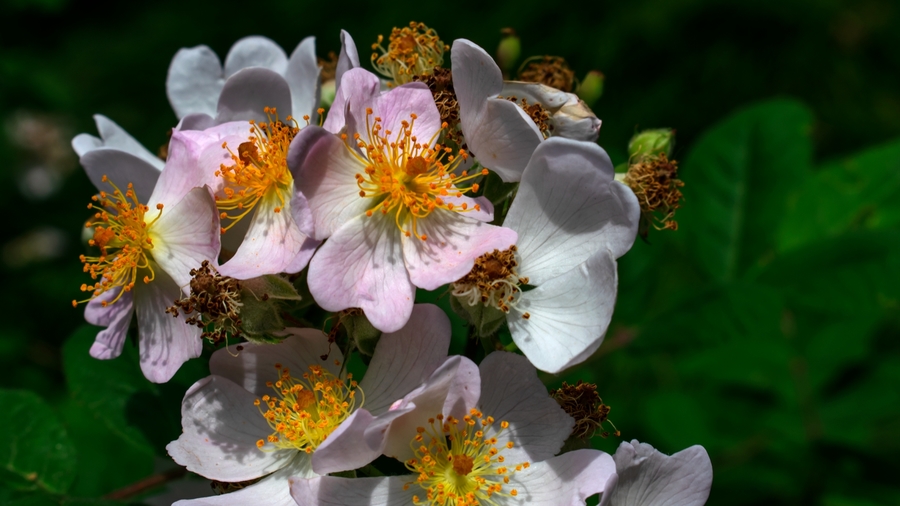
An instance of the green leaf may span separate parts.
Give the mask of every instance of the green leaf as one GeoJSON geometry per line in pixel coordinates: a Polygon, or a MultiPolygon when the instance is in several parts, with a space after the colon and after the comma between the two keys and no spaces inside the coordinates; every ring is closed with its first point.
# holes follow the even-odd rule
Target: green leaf
{"type": "Polygon", "coordinates": [[[815,175],[797,191],[797,195],[791,200],[788,211],[779,229],[778,240],[779,250],[786,251],[808,243],[816,239],[829,238],[854,229],[882,229],[900,224],[900,140],[886,145],[870,149],[846,159],[828,164],[818,170],[815,175]]]}
{"type": "Polygon", "coordinates": [[[741,276],[747,269],[766,262],[775,249],[775,237],[778,224],[785,211],[789,194],[809,176],[811,161],[811,114],[802,104],[787,100],[775,100],[753,106],[738,112],[716,125],[697,142],[684,161],[682,178],[685,182],[683,207],[679,214],[680,229],[690,254],[713,281],[729,281],[741,276]]]}
{"type": "Polygon", "coordinates": [[[4,463],[3,481],[15,488],[30,490],[42,490],[54,493],[62,493],[68,490],[75,478],[76,464],[76,450],[65,428],[55,413],[42,399],[32,392],[12,390],[0,390],[0,432],[5,440],[0,443],[0,462],[4,463]]]}
{"type": "Polygon", "coordinates": [[[277,275],[265,275],[253,279],[241,281],[242,287],[249,291],[259,300],[265,300],[269,298],[289,300],[302,300],[297,290],[289,280],[277,275]]]}

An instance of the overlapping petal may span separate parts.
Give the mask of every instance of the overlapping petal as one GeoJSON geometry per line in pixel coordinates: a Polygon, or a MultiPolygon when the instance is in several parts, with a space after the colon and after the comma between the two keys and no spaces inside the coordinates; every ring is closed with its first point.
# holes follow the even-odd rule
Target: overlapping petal
{"type": "Polygon", "coordinates": [[[647,444],[633,440],[629,443],[622,441],[614,456],[615,463],[619,478],[611,502],[612,506],[701,506],[705,504],[710,492],[713,474],[710,460],[706,451],[702,446],[696,445],[668,457],[647,444]]]}

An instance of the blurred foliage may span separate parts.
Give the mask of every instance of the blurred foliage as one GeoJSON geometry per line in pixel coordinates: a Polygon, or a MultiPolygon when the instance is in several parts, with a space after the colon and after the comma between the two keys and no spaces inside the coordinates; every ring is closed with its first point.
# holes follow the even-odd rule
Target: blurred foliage
{"type": "MultiPolygon", "coordinates": [[[[859,506],[900,503],[893,455],[900,449],[900,339],[900,6],[888,0],[645,0],[593,3],[589,8],[533,1],[500,1],[486,14],[483,3],[409,5],[345,2],[336,15],[332,4],[274,0],[249,10],[245,4],[211,1],[102,4],[68,0],[7,0],[0,5],[0,118],[8,135],[0,136],[0,208],[8,217],[2,236],[2,305],[9,315],[0,331],[2,383],[0,505],[109,504],[95,498],[175,466],[165,457],[165,444],[179,435],[179,401],[191,383],[205,374],[205,360],[190,361],[169,385],[152,385],[142,378],[133,344],[116,360],[99,363],[86,354],[95,332],[69,304],[84,280],[77,257],[82,250],[79,236],[92,186],[78,171],[59,170],[60,188],[41,197],[22,190],[31,168],[49,163],[44,149],[15,141],[20,112],[41,115],[67,135],[94,131],[91,114],[107,114],[154,151],[176,120],[166,101],[164,83],[168,62],[179,47],[207,44],[223,58],[231,44],[243,35],[264,34],[289,51],[306,35],[316,35],[320,56],[339,49],[338,30],[345,27],[356,39],[363,61],[375,36],[412,19],[428,22],[447,41],[464,36],[492,51],[507,25],[521,36],[522,56],[545,53],[565,56],[580,77],[595,68],[605,73],[604,94],[594,108],[604,122],[600,141],[617,163],[625,162],[627,141],[638,128],[676,127],[685,198],[677,232],[653,233],[620,260],[619,300],[614,322],[599,353],[586,364],[558,377],[545,377],[550,386],[580,378],[597,383],[623,439],[638,438],[668,453],[702,443],[713,458],[715,477],[709,504],[859,506]],[[10,244],[48,226],[65,238],[54,255],[13,255],[10,244]]],[[[452,352],[463,352],[467,330],[456,321],[452,352]]],[[[418,295],[450,309],[442,290],[418,295]]],[[[614,452],[618,439],[595,440],[596,447],[614,452]]]]}

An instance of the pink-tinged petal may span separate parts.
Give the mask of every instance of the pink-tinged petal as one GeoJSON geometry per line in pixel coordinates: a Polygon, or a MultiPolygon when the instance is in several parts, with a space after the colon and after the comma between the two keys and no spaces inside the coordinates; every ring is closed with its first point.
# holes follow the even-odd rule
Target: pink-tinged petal
{"type": "Polygon", "coordinates": [[[285,78],[290,86],[294,119],[302,123],[304,115],[309,115],[311,123],[316,124],[318,115],[316,111],[320,98],[320,69],[317,63],[315,48],[315,37],[310,36],[301,41],[290,56],[285,72],[285,78]]]}
{"type": "Polygon", "coordinates": [[[617,268],[615,258],[607,251],[600,251],[587,261],[561,276],[552,279],[532,290],[523,293],[516,307],[511,310],[507,319],[514,342],[538,369],[553,373],[557,373],[587,359],[601,345],[615,307],[617,284],[617,268]],[[530,313],[528,320],[521,316],[526,312],[530,313]]]}
{"type": "MultiPolygon", "coordinates": [[[[186,115],[182,118],[173,130],[175,131],[186,130],[205,130],[216,126],[215,119],[210,115],[206,113],[194,113],[186,115]]],[[[212,114],[216,114],[214,109],[212,114]]],[[[216,97],[217,100],[218,95],[216,97]]]]}
{"type": "Polygon", "coordinates": [[[328,476],[311,478],[290,478],[290,491],[298,506],[407,506],[412,504],[413,496],[417,494],[424,498],[424,493],[411,486],[408,490],[404,490],[404,484],[415,482],[415,475],[371,478],[341,478],[328,476]]]}
{"type": "Polygon", "coordinates": [[[238,279],[248,279],[268,274],[275,274],[286,271],[300,252],[307,238],[300,230],[294,218],[291,206],[292,200],[283,190],[271,189],[258,203],[249,228],[234,256],[219,268],[220,274],[238,279]],[[280,198],[277,192],[282,192],[280,198]]]}
{"type": "MultiPolygon", "coordinates": [[[[346,121],[347,108],[352,97],[357,107],[361,104],[368,102],[380,93],[380,82],[378,77],[364,69],[358,68],[347,69],[341,78],[340,85],[336,87],[335,99],[330,108],[326,119],[322,127],[331,133],[338,133],[344,128],[346,121]]],[[[365,108],[362,109],[364,115],[365,108]]]]}
{"type": "Polygon", "coordinates": [[[445,284],[458,280],[471,271],[476,258],[495,249],[505,250],[516,243],[517,235],[513,230],[488,224],[465,217],[465,213],[458,213],[436,208],[427,218],[418,220],[416,233],[427,236],[426,241],[416,237],[402,237],[404,258],[412,284],[427,290],[433,290],[445,284]]]}
{"type": "Polygon", "coordinates": [[[328,437],[315,451],[312,456],[312,466],[315,473],[320,475],[351,470],[363,467],[373,461],[380,455],[379,451],[369,448],[365,439],[365,431],[375,418],[366,409],[357,409],[332,432],[328,437]]]}
{"type": "Polygon", "coordinates": [[[485,416],[492,416],[496,421],[493,428],[498,429],[501,421],[509,422],[509,427],[498,436],[498,447],[513,440],[515,447],[503,451],[507,460],[513,462],[527,461],[536,462],[550,458],[558,452],[569,435],[574,424],[572,417],[565,413],[556,401],[547,395],[547,389],[538,378],[535,369],[525,357],[507,352],[495,352],[488,355],[480,364],[482,390],[479,406],[485,416]]]}
{"type": "Polygon", "coordinates": [[[81,134],[74,139],[72,145],[76,152],[80,156],[93,149],[101,147],[116,149],[131,154],[153,166],[158,171],[162,169],[164,162],[148,150],[121,127],[105,116],[97,114],[94,119],[101,139],[85,134],[81,134]]]}
{"type": "Polygon", "coordinates": [[[614,181],[613,167],[605,151],[597,145],[560,138],[551,138],[542,144],[536,151],[524,174],[515,199],[503,224],[519,233],[518,251],[521,259],[520,275],[528,277],[530,284],[539,285],[572,269],[601,249],[609,249],[617,258],[629,250],[635,239],[640,215],[640,207],[634,194],[625,186],[614,181]]]}
{"type": "Polygon", "coordinates": [[[135,304],[138,318],[140,363],[142,371],[147,379],[156,383],[163,383],[168,381],[186,360],[200,356],[202,350],[201,329],[186,322],[183,314],[174,317],[165,310],[183,295],[180,288],[159,265],[154,265],[155,279],[146,285],[139,280],[134,289],[135,304]]]}
{"type": "Polygon", "coordinates": [[[108,327],[98,333],[90,349],[90,355],[95,358],[104,360],[118,357],[121,353],[134,312],[132,292],[125,292],[115,303],[102,307],[101,301],[109,301],[115,298],[122,289],[118,288],[107,292],[87,303],[85,310],[86,321],[95,325],[108,327]]]}
{"type": "Polygon", "coordinates": [[[308,266],[308,264],[321,242],[310,238],[307,238],[301,245],[300,250],[294,258],[284,270],[285,273],[292,274],[298,273],[308,266]]]}
{"type": "Polygon", "coordinates": [[[462,420],[464,416],[469,415],[472,408],[476,407],[480,398],[481,390],[481,380],[480,371],[477,365],[470,360],[462,360],[457,368],[455,377],[446,398],[444,402],[443,413],[445,417],[452,416],[457,419],[462,420]]]}
{"type": "Polygon", "coordinates": [[[368,368],[360,386],[365,394],[365,408],[374,415],[378,415],[388,410],[392,404],[418,387],[446,360],[450,341],[451,331],[450,320],[440,307],[430,304],[416,304],[409,320],[403,328],[393,333],[384,333],[379,340],[368,368]]]}
{"type": "Polygon", "coordinates": [[[622,441],[614,456],[619,480],[611,501],[613,506],[701,506],[705,504],[712,484],[713,472],[708,454],[702,446],[696,445],[670,456],[666,456],[649,445],[634,440],[629,443],[622,441]]]}
{"type": "Polygon", "coordinates": [[[339,90],[341,83],[343,74],[352,69],[360,67],[360,63],[356,45],[349,33],[342,29],[340,37],[341,43],[341,49],[335,71],[335,88],[339,90]]]}
{"type": "Polygon", "coordinates": [[[526,504],[538,506],[584,506],[587,498],[609,489],[610,482],[614,483],[616,478],[616,467],[611,456],[596,450],[583,449],[569,452],[542,462],[533,463],[527,468],[512,475],[510,484],[504,487],[504,491],[517,490],[516,501],[507,501],[507,504],[526,504]]]}
{"type": "Polygon", "coordinates": [[[305,196],[313,219],[313,238],[320,240],[325,239],[334,234],[336,230],[353,217],[363,214],[372,204],[371,200],[359,196],[359,188],[354,175],[365,172],[365,165],[348,148],[344,141],[337,136],[320,127],[312,126],[303,129],[292,142],[288,155],[288,165],[293,175],[296,188],[305,196]]]}
{"type": "Polygon", "coordinates": [[[278,374],[275,365],[280,364],[294,375],[300,376],[309,370],[309,366],[320,366],[334,375],[339,375],[341,366],[334,363],[344,361],[338,346],[329,345],[326,334],[315,329],[288,328],[284,331],[290,335],[284,341],[274,344],[241,343],[214,352],[209,363],[211,373],[228,379],[257,396],[271,394],[272,389],[265,384],[277,378],[278,374]],[[320,358],[325,355],[329,356],[325,361],[320,358]]]}
{"type": "Polygon", "coordinates": [[[145,202],[149,199],[160,176],[160,171],[142,159],[127,152],[112,148],[101,147],[90,151],[81,156],[80,161],[91,181],[98,190],[112,193],[115,189],[107,182],[101,181],[104,175],[125,193],[129,182],[134,184],[135,193],[140,202],[145,202]]]}
{"type": "MultiPolygon", "coordinates": [[[[154,259],[173,279],[177,285],[188,292],[191,278],[190,270],[200,266],[204,260],[214,261],[218,257],[220,244],[219,218],[215,203],[207,187],[193,189],[179,202],[171,208],[164,207],[159,218],[150,228],[150,234],[154,242],[152,253],[154,259]]],[[[160,211],[151,208],[151,213],[160,211]]]]}
{"type": "Polygon", "coordinates": [[[519,106],[507,100],[496,98],[502,89],[502,75],[491,57],[481,48],[466,39],[458,39],[453,43],[451,54],[454,88],[459,103],[461,127],[470,152],[485,166],[493,170],[505,181],[518,181],[534,150],[541,142],[543,138],[536,125],[519,106]]]}
{"type": "Polygon", "coordinates": [[[292,110],[291,91],[287,82],[281,74],[265,68],[255,67],[251,67],[240,70],[226,80],[217,105],[216,123],[222,123],[232,121],[253,120],[266,122],[268,118],[264,112],[265,107],[275,107],[282,118],[286,117],[292,110]]]}
{"type": "Polygon", "coordinates": [[[289,479],[293,477],[311,477],[316,475],[310,470],[308,456],[304,454],[297,456],[289,465],[275,472],[256,483],[226,494],[174,502],[172,506],[244,506],[248,505],[257,506],[296,506],[296,503],[291,496],[289,479]]]}
{"type": "Polygon", "coordinates": [[[493,205],[488,198],[482,196],[473,198],[464,195],[460,197],[451,195],[442,197],[445,202],[452,203],[458,208],[465,204],[467,211],[462,215],[468,218],[484,222],[489,222],[493,221],[493,205]],[[478,209],[475,208],[477,203],[478,209]]]}
{"type": "Polygon", "coordinates": [[[182,48],[177,52],[169,66],[166,83],[166,92],[170,103],[176,115],[179,119],[194,113],[203,113],[211,116],[216,114],[216,105],[224,83],[222,67],[219,58],[209,47],[201,45],[191,48],[182,48]]]}
{"type": "Polygon", "coordinates": [[[337,311],[354,307],[361,308],[373,326],[384,332],[394,332],[403,327],[409,319],[414,303],[414,287],[410,281],[404,264],[399,237],[400,233],[392,218],[377,213],[371,217],[359,216],[350,220],[323,244],[310,262],[308,280],[310,292],[318,304],[327,311],[337,311]]]}
{"type": "Polygon", "coordinates": [[[250,67],[261,67],[275,72],[282,75],[284,74],[288,64],[287,56],[280,46],[270,39],[260,36],[248,36],[237,41],[231,48],[226,58],[224,67],[225,77],[229,78],[240,70],[250,67]]]}
{"type": "Polygon", "coordinates": [[[226,378],[214,375],[200,380],[191,387],[185,395],[181,408],[183,433],[167,446],[168,453],[177,463],[186,467],[190,471],[213,480],[232,482],[254,479],[285,467],[299,452],[291,450],[263,451],[257,447],[257,441],[266,438],[273,431],[254,404],[255,396],[226,378]]]}
{"type": "Polygon", "coordinates": [[[440,131],[442,122],[431,92],[424,83],[413,82],[376,95],[367,101],[363,96],[349,95],[349,114],[346,118],[348,136],[352,138],[354,133],[359,133],[363,141],[369,142],[368,127],[374,125],[375,117],[380,117],[384,132],[389,131],[395,135],[402,130],[402,122],[412,123],[412,135],[417,137],[419,143],[432,145],[436,139],[436,134],[440,131]],[[372,108],[373,114],[367,118],[367,108],[372,108]],[[418,117],[413,121],[411,117],[412,113],[418,117]]]}

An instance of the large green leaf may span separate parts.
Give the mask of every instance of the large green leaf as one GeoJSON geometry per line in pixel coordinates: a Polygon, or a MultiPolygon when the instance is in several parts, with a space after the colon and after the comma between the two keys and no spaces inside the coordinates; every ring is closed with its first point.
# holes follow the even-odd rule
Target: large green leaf
{"type": "Polygon", "coordinates": [[[785,100],[776,100],[759,104],[738,112],[716,125],[699,140],[684,160],[683,173],[685,202],[679,220],[688,252],[711,279],[718,281],[734,280],[749,268],[764,263],[774,251],[777,227],[786,208],[789,194],[809,177],[811,161],[811,114],[801,103],[785,100]]]}
{"type": "Polygon", "coordinates": [[[77,465],[75,448],[59,418],[42,399],[32,392],[12,390],[0,390],[0,435],[0,457],[4,470],[1,480],[13,488],[43,490],[54,493],[65,493],[73,482],[77,465]]]}

